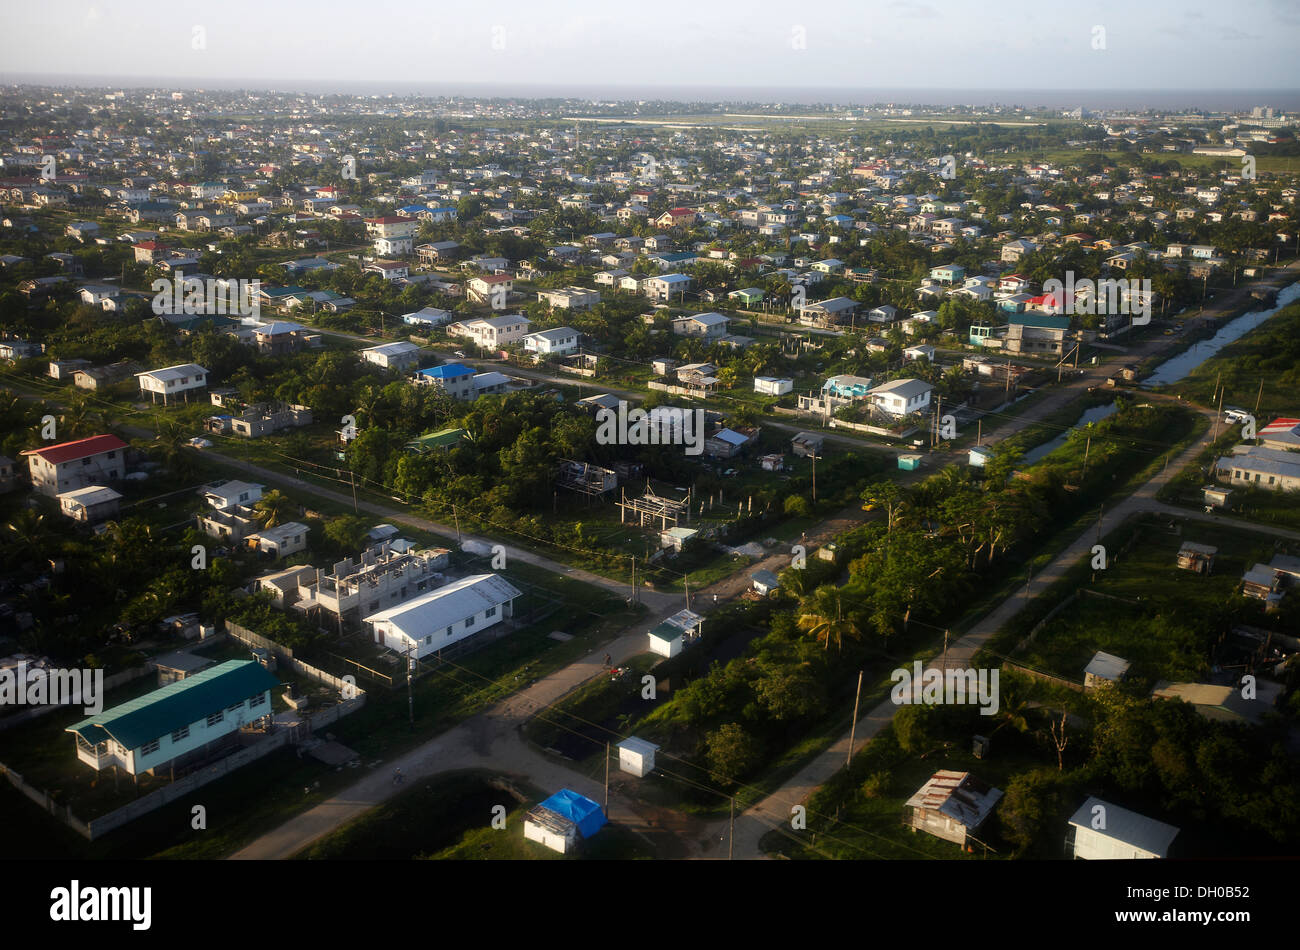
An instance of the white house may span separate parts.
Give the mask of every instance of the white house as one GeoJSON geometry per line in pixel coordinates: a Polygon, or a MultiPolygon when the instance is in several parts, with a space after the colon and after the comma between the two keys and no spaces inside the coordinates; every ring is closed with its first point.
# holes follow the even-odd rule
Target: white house
{"type": "Polygon", "coordinates": [[[715,338],[727,335],[730,319],[721,313],[711,312],[710,313],[696,314],[675,318],[672,322],[673,332],[678,335],[699,336],[709,338],[715,338]]]}
{"type": "Polygon", "coordinates": [[[536,332],[523,336],[524,350],[535,354],[539,357],[551,355],[562,356],[572,354],[578,350],[579,332],[571,327],[564,326],[536,332]]]}
{"type": "Polygon", "coordinates": [[[439,326],[449,321],[452,315],[450,311],[427,306],[420,310],[402,315],[403,322],[409,325],[422,326],[439,326]]]}
{"type": "Polygon", "coordinates": [[[36,491],[52,497],[67,491],[103,484],[121,479],[125,474],[125,455],[128,445],[114,435],[100,435],[24,451],[22,455],[28,457],[30,482],[36,491]]]}
{"type": "Polygon", "coordinates": [[[415,344],[403,341],[383,344],[361,350],[361,356],[363,361],[389,369],[403,371],[418,364],[420,356],[420,347],[415,344]]]}
{"type": "Polygon", "coordinates": [[[261,499],[263,491],[263,485],[232,480],[206,488],[202,493],[208,504],[218,510],[225,510],[239,506],[251,506],[261,499]]]}
{"type": "Polygon", "coordinates": [[[570,286],[558,289],[538,291],[538,300],[546,302],[551,307],[561,309],[579,310],[588,309],[600,302],[600,295],[599,291],[574,286],[570,286]]]}
{"type": "Polygon", "coordinates": [[[1179,832],[1178,828],[1090,796],[1080,807],[1068,822],[1072,837],[1070,855],[1076,859],[1095,860],[1118,859],[1155,859],[1168,857],[1171,844],[1179,832]]]}
{"type": "Polygon", "coordinates": [[[208,371],[198,364],[188,363],[136,374],[141,393],[149,393],[154,401],[161,394],[165,405],[169,399],[193,390],[205,388],[207,384],[208,371]]]}
{"type": "Polygon", "coordinates": [[[754,391],[768,395],[779,396],[789,393],[793,390],[793,378],[757,377],[754,380],[754,391]]]}
{"type": "Polygon", "coordinates": [[[469,638],[513,615],[513,600],[523,594],[498,574],[479,574],[464,578],[406,602],[363,618],[375,641],[396,652],[422,658],[469,638]]]}
{"type": "Polygon", "coordinates": [[[476,319],[450,324],[446,330],[449,335],[462,337],[470,339],[479,346],[490,349],[505,346],[519,341],[527,332],[531,321],[520,314],[497,317],[476,319]]]}
{"type": "Polygon", "coordinates": [[[909,361],[920,359],[924,359],[930,362],[934,361],[936,350],[934,346],[926,344],[921,344],[904,349],[903,353],[904,359],[909,361]]]}
{"type": "Polygon", "coordinates": [[[901,417],[917,412],[924,412],[930,404],[930,397],[934,387],[930,384],[920,380],[908,378],[891,381],[870,390],[868,394],[873,404],[885,412],[896,417],[901,417]]]}
{"type": "Polygon", "coordinates": [[[113,489],[102,486],[89,486],[57,495],[61,511],[64,515],[82,523],[92,524],[118,516],[121,495],[113,489]]]}
{"type": "Polygon", "coordinates": [[[104,711],[67,728],[76,738],[77,758],[98,771],[117,766],[133,776],[208,757],[225,740],[240,729],[272,714],[271,690],[279,685],[278,679],[256,661],[231,660],[162,687],[146,695],[104,711]]]}
{"type": "Polygon", "coordinates": [[[248,547],[269,555],[278,560],[296,553],[306,548],[308,543],[308,525],[296,522],[289,522],[272,528],[267,528],[246,537],[244,541],[248,547]]]}
{"type": "Polygon", "coordinates": [[[699,638],[701,632],[703,617],[689,610],[682,610],[659,624],[649,632],[649,651],[670,658],[679,654],[685,646],[699,638]]]}

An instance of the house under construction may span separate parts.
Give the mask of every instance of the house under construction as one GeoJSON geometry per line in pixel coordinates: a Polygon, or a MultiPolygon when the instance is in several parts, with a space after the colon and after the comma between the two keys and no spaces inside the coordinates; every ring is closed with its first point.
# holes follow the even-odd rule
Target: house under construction
{"type": "Polygon", "coordinates": [[[591,496],[600,496],[617,488],[618,477],[615,471],[584,462],[564,459],[560,463],[556,483],[558,487],[575,491],[591,496]]]}
{"type": "Polygon", "coordinates": [[[641,527],[654,527],[661,531],[678,525],[680,519],[690,523],[690,497],[679,500],[659,496],[653,492],[647,483],[646,491],[641,498],[629,500],[625,490],[619,503],[621,523],[627,523],[629,518],[641,527]]]}

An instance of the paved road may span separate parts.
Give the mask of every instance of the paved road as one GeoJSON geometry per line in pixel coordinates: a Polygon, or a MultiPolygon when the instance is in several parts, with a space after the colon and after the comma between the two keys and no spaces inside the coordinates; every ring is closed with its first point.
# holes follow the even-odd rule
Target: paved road
{"type": "MultiPolygon", "coordinates": [[[[1090,526],[1031,580],[1026,589],[1010,596],[959,639],[950,644],[945,664],[942,657],[926,666],[935,669],[968,667],[975,654],[1038,594],[1063,577],[1080,560],[1090,555],[1097,538],[1134,516],[1151,512],[1300,540],[1300,532],[1239,521],[1217,515],[1177,507],[1157,501],[1157,492],[1196,458],[1206,444],[1198,440],[1184,449],[1169,465],[1112,508],[1104,511],[1099,526],[1090,526]]],[[[789,829],[793,806],[802,803],[845,765],[849,753],[849,732],[844,735],[776,791],[736,818],[735,857],[749,859],[764,857],[758,841],[769,831],[778,828],[789,829]]],[[[888,699],[867,712],[857,721],[854,749],[859,749],[890,722],[899,707],[888,699]]],[[[710,835],[725,834],[726,822],[714,823],[710,835]]],[[[1213,410],[1201,409],[1202,413],[1214,417],[1213,410]]]]}
{"type": "MultiPolygon", "coordinates": [[[[615,667],[647,650],[646,631],[684,606],[679,595],[671,605],[659,609],[654,617],[635,625],[612,643],[555,672],[390,762],[330,799],[298,815],[235,853],[233,859],[285,859],[410,785],[443,772],[469,768],[481,768],[525,778],[533,785],[547,790],[569,787],[600,801],[601,786],[590,779],[537,753],[520,736],[519,729],[531,718],[605,670],[603,656],[608,652],[615,667]],[[391,774],[399,767],[406,777],[402,787],[393,787],[391,774]]],[[[723,838],[698,821],[639,802],[631,795],[611,797],[615,818],[632,829],[659,839],[674,838],[679,857],[703,856],[719,849],[723,838]]],[[[742,569],[693,596],[692,607],[706,613],[716,594],[719,602],[733,598],[749,586],[749,575],[761,566],[776,570],[789,564],[788,549],[742,569]]],[[[805,542],[810,546],[838,535],[860,519],[860,511],[845,510],[820,526],[805,542]]]]}

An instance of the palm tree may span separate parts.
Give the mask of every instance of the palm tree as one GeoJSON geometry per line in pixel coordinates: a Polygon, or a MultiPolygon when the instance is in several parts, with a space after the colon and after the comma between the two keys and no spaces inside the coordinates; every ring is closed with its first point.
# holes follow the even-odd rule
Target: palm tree
{"type": "Polygon", "coordinates": [[[290,499],[278,490],[272,489],[264,494],[254,505],[258,520],[264,528],[273,528],[283,524],[295,514],[295,507],[290,499]]]}
{"type": "Polygon", "coordinates": [[[833,640],[838,649],[842,649],[843,638],[860,639],[862,634],[858,623],[844,614],[843,594],[839,588],[828,586],[820,588],[810,597],[805,599],[800,605],[797,621],[798,628],[810,634],[827,649],[833,640]]]}
{"type": "Polygon", "coordinates": [[[44,551],[48,551],[54,533],[44,514],[33,508],[22,508],[3,526],[4,552],[7,560],[14,565],[26,563],[33,560],[44,551]]]}

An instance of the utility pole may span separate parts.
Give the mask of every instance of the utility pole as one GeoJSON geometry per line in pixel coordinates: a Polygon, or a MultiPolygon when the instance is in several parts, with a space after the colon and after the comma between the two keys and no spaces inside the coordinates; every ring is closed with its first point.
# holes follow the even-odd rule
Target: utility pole
{"type": "Polygon", "coordinates": [[[355,478],[355,473],[350,467],[349,471],[354,503],[354,513],[359,513],[359,510],[356,491],[355,478]]]}
{"type": "Polygon", "coordinates": [[[458,513],[454,505],[452,507],[455,526],[457,534],[457,540],[459,544],[462,540],[459,526],[458,513]]]}
{"type": "Polygon", "coordinates": [[[1254,409],[1255,416],[1258,417],[1259,408],[1262,397],[1263,378],[1261,378],[1257,394],[1257,398],[1254,409]]]}
{"type": "Polygon", "coordinates": [[[812,500],[815,505],[817,499],[816,488],[816,463],[817,457],[814,449],[814,453],[810,455],[812,462],[812,500]]]}
{"type": "Polygon", "coordinates": [[[609,811],[609,766],[610,744],[607,740],[606,746],[605,763],[604,796],[604,807],[606,820],[608,819],[609,811]]]}
{"type": "Polygon", "coordinates": [[[735,803],[733,794],[730,801],[730,828],[728,838],[728,860],[732,860],[734,851],[734,823],[735,811],[734,807],[735,803]]]}
{"type": "Polygon", "coordinates": [[[1220,391],[1210,443],[1212,445],[1217,439],[1217,432],[1222,413],[1222,409],[1223,393],[1220,391]]]}
{"type": "Polygon", "coordinates": [[[942,661],[945,672],[947,668],[947,656],[949,637],[949,630],[945,629],[944,634],[943,659],[942,661]]]}
{"type": "Polygon", "coordinates": [[[1088,459],[1090,451],[1090,443],[1091,437],[1090,434],[1087,438],[1085,449],[1085,457],[1083,461],[1083,471],[1082,478],[1086,478],[1086,472],[1088,459]]]}
{"type": "Polygon", "coordinates": [[[856,724],[858,716],[859,705],[863,673],[860,669],[858,679],[851,728],[850,740],[846,764],[846,768],[851,764],[854,744],[856,724]]]}
{"type": "Polygon", "coordinates": [[[407,654],[407,674],[408,696],[408,716],[411,729],[414,730],[413,697],[412,676],[412,672],[414,664],[414,659],[411,655],[411,645],[408,643],[407,654]]]}
{"type": "Polygon", "coordinates": [[[977,447],[982,446],[982,415],[977,421],[977,447]]]}

